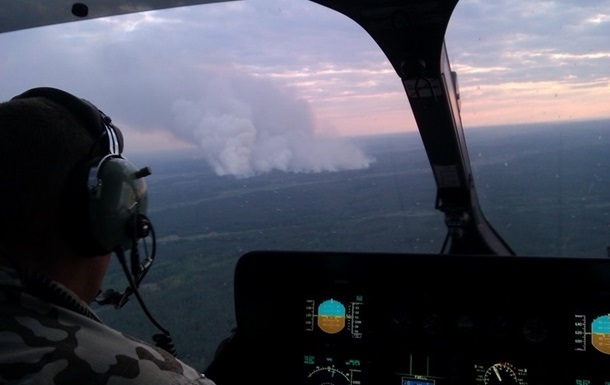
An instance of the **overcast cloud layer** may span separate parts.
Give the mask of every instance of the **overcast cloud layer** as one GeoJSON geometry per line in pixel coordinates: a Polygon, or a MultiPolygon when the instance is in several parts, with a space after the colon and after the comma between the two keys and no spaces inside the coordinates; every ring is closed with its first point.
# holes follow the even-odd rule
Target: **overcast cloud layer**
{"type": "MultiPolygon", "coordinates": [[[[31,87],[50,84],[89,99],[114,118],[128,137],[128,148],[141,150],[185,143],[199,146],[206,159],[219,175],[248,176],[272,170],[307,172],[362,168],[374,161],[343,137],[355,134],[416,130],[403,89],[396,74],[374,42],[351,19],[306,0],[249,0],[168,10],[40,28],[0,35],[0,59],[1,99],[6,99],[31,87]]],[[[458,72],[462,99],[462,117],[465,127],[496,124],[598,117],[609,117],[610,67],[610,0],[600,1],[462,0],[456,9],[448,31],[447,44],[453,68],[458,72]]]]}

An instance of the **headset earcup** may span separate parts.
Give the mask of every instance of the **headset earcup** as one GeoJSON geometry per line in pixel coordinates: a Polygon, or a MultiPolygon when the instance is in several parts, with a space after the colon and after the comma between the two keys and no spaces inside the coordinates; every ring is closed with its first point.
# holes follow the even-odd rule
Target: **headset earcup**
{"type": "Polygon", "coordinates": [[[144,178],[130,162],[118,155],[110,155],[103,158],[97,167],[90,168],[88,185],[89,199],[89,222],[93,237],[104,250],[111,251],[120,246],[125,250],[130,249],[139,231],[137,227],[140,222],[139,218],[147,212],[147,186],[144,178]]]}

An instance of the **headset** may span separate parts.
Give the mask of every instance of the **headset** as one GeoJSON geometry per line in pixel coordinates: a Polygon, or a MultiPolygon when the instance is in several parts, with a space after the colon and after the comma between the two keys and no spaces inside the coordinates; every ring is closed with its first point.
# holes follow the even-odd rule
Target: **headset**
{"type": "Polygon", "coordinates": [[[121,131],[114,125],[109,117],[91,103],[62,90],[49,87],[38,87],[26,91],[11,100],[39,97],[49,100],[67,109],[81,124],[88,132],[94,143],[87,158],[75,167],[65,189],[63,200],[65,231],[71,244],[80,254],[92,256],[106,254],[120,247],[124,250],[128,250],[134,246],[134,242],[148,235],[150,223],[146,218],[148,200],[146,183],[144,178],[151,173],[148,167],[138,169],[121,155],[123,148],[123,137],[121,131]]]}
{"type": "Polygon", "coordinates": [[[138,169],[122,156],[123,146],[123,137],[121,131],[112,122],[111,118],[85,99],[79,98],[65,91],[50,87],[38,87],[25,91],[10,100],[40,97],[51,101],[67,109],[81,124],[88,132],[93,140],[93,144],[86,159],[74,167],[67,184],[63,198],[65,231],[72,246],[84,256],[97,256],[115,252],[130,284],[122,293],[111,289],[100,292],[95,300],[100,305],[110,304],[119,309],[126,303],[130,295],[134,294],[146,315],[162,333],[153,336],[156,345],[176,356],[174,345],[169,332],[158,323],[150,313],[138,291],[139,285],[153,263],[156,252],[156,240],[153,227],[146,214],[148,204],[147,187],[144,178],[151,174],[150,167],[138,169]],[[146,249],[146,259],[140,263],[138,241],[151,236],[152,249],[150,253],[146,249]],[[126,266],[125,250],[131,250],[131,269],[126,266]]]}

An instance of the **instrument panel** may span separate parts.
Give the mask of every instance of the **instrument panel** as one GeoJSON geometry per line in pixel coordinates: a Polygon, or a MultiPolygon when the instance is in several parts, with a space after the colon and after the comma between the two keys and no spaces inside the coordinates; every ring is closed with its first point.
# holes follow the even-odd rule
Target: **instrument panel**
{"type": "Polygon", "coordinates": [[[603,259],[405,254],[328,253],[256,251],[244,255],[238,262],[235,274],[235,301],[238,333],[224,360],[234,369],[231,373],[222,370],[223,351],[207,373],[219,385],[248,382],[248,374],[265,372],[265,383],[321,385],[412,385],[457,384],[485,385],[500,384],[538,385],[545,384],[605,385],[610,383],[610,260],[603,259]]]}

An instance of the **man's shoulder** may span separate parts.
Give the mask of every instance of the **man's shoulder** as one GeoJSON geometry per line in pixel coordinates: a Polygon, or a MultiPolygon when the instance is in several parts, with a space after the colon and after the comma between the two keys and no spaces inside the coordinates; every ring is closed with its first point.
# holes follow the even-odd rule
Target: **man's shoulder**
{"type": "Polygon", "coordinates": [[[214,385],[210,380],[166,351],[132,337],[76,312],[40,301],[23,293],[15,294],[4,292],[0,297],[18,295],[20,299],[4,297],[2,303],[3,312],[0,316],[0,383],[16,383],[20,380],[29,379],[38,384],[68,384],[79,383],[84,377],[92,384],[191,384],[214,385]]]}

